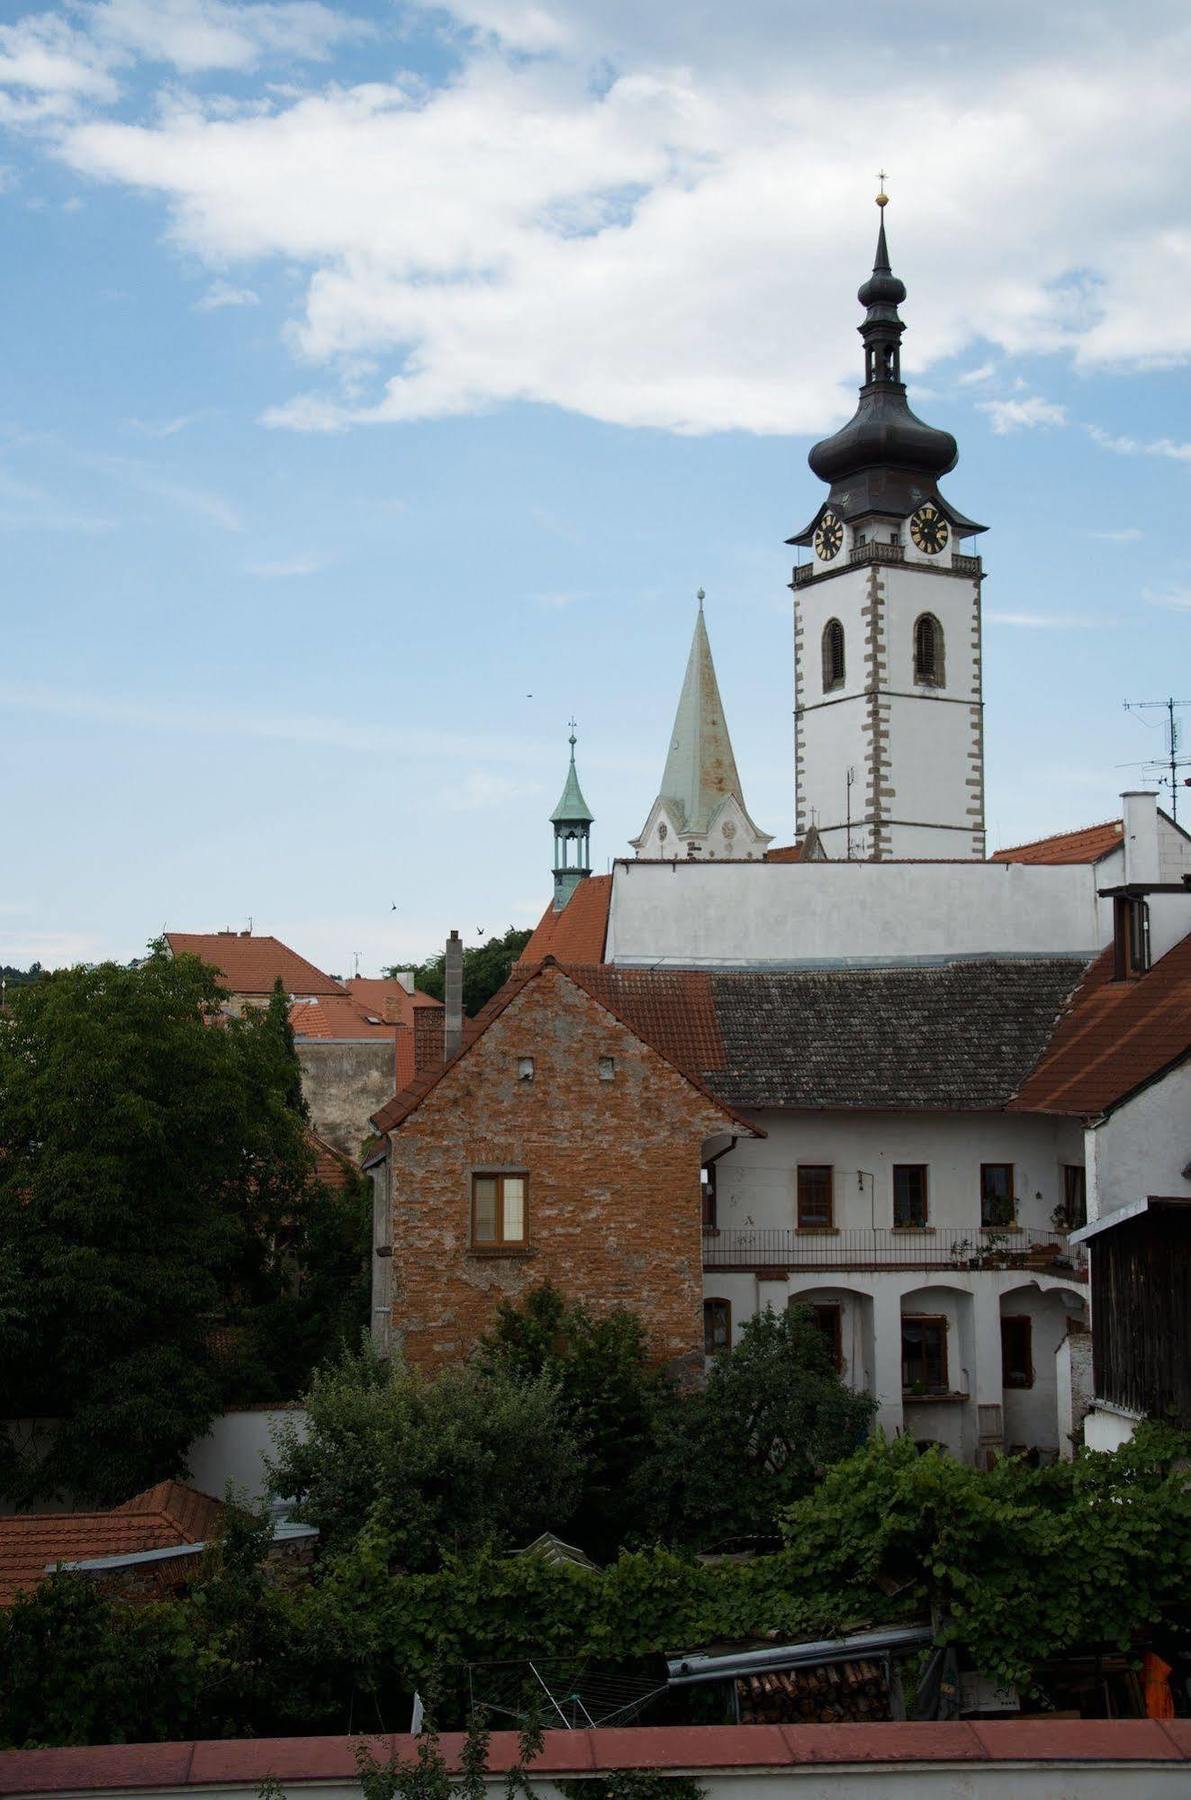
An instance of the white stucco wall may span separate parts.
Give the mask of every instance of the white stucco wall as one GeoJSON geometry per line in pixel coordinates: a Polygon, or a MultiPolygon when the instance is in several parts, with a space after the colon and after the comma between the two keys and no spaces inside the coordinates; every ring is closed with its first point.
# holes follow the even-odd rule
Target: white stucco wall
{"type": "Polygon", "coordinates": [[[1133,1438],[1141,1415],[1135,1415],[1098,1403],[1089,1410],[1084,1420],[1084,1446],[1090,1450],[1111,1453],[1133,1438]]]}
{"type": "Polygon", "coordinates": [[[1008,1162],[1014,1166],[1020,1221],[1025,1227],[1052,1231],[1052,1213],[1062,1194],[1060,1161],[1083,1159],[1077,1136],[1065,1122],[1045,1117],[990,1112],[969,1114],[832,1112],[766,1109],[750,1114],[768,1135],[739,1141],[716,1165],[720,1228],[795,1226],[798,1163],[833,1166],[834,1222],[841,1230],[893,1226],[893,1167],[898,1164],[926,1164],[928,1172],[928,1222],[933,1225],[979,1230],[980,1222],[980,1167],[983,1162],[1008,1162]]]}
{"type": "Polygon", "coordinates": [[[1182,1172],[1191,1165],[1191,1062],[1187,1062],[1141,1091],[1085,1133],[1088,1211],[1089,1222],[1148,1196],[1191,1196],[1191,1180],[1182,1172]]]}
{"type": "Polygon", "coordinates": [[[704,1296],[730,1302],[734,1342],[747,1318],[767,1306],[839,1304],[843,1374],[849,1384],[878,1398],[880,1428],[942,1443],[967,1460],[1004,1442],[1058,1453],[1062,1440],[1054,1356],[1070,1322],[1086,1316],[1086,1285],[1073,1270],[972,1269],[950,1247],[957,1236],[975,1247],[988,1241],[980,1226],[980,1164],[987,1161],[1013,1163],[1023,1243],[1052,1230],[1051,1214],[1062,1193],[1061,1164],[1080,1157],[1080,1135],[1068,1121],[994,1113],[965,1115],[841,1113],[768,1109],[753,1115],[768,1133],[764,1139],[742,1139],[716,1163],[718,1239],[709,1240],[709,1255],[743,1263],[757,1244],[751,1267],[705,1267],[704,1296]],[[902,1393],[901,1334],[904,1313],[938,1314],[948,1321],[948,1382],[965,1400],[942,1400],[902,1393]],[[832,1166],[834,1233],[796,1232],[798,1163],[832,1166]],[[893,1232],[893,1166],[899,1163],[925,1164],[928,1171],[928,1231],[893,1232]],[[1003,1312],[1031,1317],[1034,1383],[1029,1389],[1003,1389],[1000,1324],[1003,1312]],[[816,1256],[854,1259],[848,1267],[813,1266],[816,1256]],[[943,1261],[943,1269],[914,1267],[924,1261],[943,1261]],[[787,1267],[804,1257],[809,1267],[787,1267]]]}
{"type": "Polygon", "coordinates": [[[306,1428],[306,1415],[300,1408],[271,1408],[261,1407],[230,1412],[215,1420],[207,1434],[189,1447],[186,1458],[190,1471],[190,1485],[217,1498],[223,1498],[229,1483],[244,1491],[250,1500],[260,1499],[266,1488],[265,1456],[277,1454],[273,1433],[284,1423],[293,1423],[302,1435],[306,1428]]]}
{"type": "Polygon", "coordinates": [[[977,863],[868,863],[864,862],[660,864],[626,861],[615,864],[607,946],[607,960],[624,965],[669,965],[690,967],[862,965],[958,956],[1072,954],[1089,958],[1100,948],[1093,867],[1082,865],[1058,867],[977,863]]]}

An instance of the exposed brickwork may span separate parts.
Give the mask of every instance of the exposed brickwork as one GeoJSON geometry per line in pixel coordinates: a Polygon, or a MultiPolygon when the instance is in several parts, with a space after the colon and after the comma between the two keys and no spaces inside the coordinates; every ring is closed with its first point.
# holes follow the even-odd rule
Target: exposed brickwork
{"type": "Polygon", "coordinates": [[[460,1361],[491,1324],[498,1302],[548,1281],[598,1309],[631,1306],[648,1322],[658,1359],[696,1364],[702,1353],[702,1251],[699,1178],[704,1140],[734,1126],[730,1117],[559,968],[549,965],[523,987],[391,1135],[393,1337],[417,1366],[460,1361]],[[470,1176],[486,1170],[525,1171],[528,1176],[528,1250],[499,1256],[470,1249],[470,1176]],[[534,1058],[533,1080],[521,1080],[517,1066],[522,1057],[534,1058]],[[600,1079],[600,1058],[614,1058],[613,1079],[600,1079]]]}

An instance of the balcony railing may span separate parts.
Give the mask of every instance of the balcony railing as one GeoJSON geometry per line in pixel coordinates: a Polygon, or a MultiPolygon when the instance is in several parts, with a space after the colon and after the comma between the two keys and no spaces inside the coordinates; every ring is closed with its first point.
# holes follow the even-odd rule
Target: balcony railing
{"type": "Polygon", "coordinates": [[[795,565],[792,572],[792,586],[796,588],[809,583],[816,573],[815,564],[808,562],[804,564],[795,565]]]}
{"type": "Polygon", "coordinates": [[[953,552],[951,565],[953,570],[980,576],[982,572],[982,561],[980,555],[970,555],[957,552],[953,552]]]}
{"type": "Polygon", "coordinates": [[[875,539],[855,546],[850,550],[849,559],[851,564],[882,563],[900,563],[905,561],[905,553],[903,545],[875,539]]]}
{"type": "Polygon", "coordinates": [[[779,1269],[881,1270],[891,1268],[964,1271],[1024,1269],[1084,1280],[1088,1277],[1083,1247],[1071,1245],[1065,1234],[1028,1228],[969,1228],[942,1226],[922,1229],[860,1228],[834,1230],[778,1228],[733,1228],[703,1233],[704,1269],[736,1270],[779,1269]]]}

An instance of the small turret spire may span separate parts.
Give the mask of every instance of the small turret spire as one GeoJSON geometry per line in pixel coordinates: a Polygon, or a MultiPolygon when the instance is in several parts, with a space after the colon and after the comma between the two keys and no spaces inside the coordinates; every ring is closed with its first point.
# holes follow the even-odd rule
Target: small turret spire
{"type": "Polygon", "coordinates": [[[575,759],[577,724],[572,716],[569,726],[570,763],[562,795],[551,816],[554,833],[554,905],[556,912],[563,909],[581,880],[590,875],[590,826],[595,821],[580,788],[575,759]]]}

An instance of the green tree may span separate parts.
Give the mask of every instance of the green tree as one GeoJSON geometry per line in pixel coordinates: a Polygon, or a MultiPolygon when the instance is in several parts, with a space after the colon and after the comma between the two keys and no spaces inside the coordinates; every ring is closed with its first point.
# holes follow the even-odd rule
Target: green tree
{"type": "Polygon", "coordinates": [[[282,1222],[296,1210],[313,1167],[303,1119],[293,1104],[293,1078],[275,1013],[223,1022],[217,973],[191,956],[172,957],[159,944],[136,969],[109,963],[57,972],[14,992],[0,1035],[0,1364],[6,1371],[6,1412],[56,1421],[45,1444],[10,1458],[0,1477],[19,1502],[63,1492],[98,1503],[117,1502],[166,1475],[183,1473],[183,1450],[219,1410],[224,1392],[210,1344],[210,1323],[232,1303],[257,1303],[283,1279],[276,1248],[282,1222]]]}
{"type": "Polygon", "coordinates": [[[596,1316],[581,1302],[569,1300],[548,1283],[531,1291],[518,1305],[502,1302],[491,1334],[480,1344],[480,1367],[531,1382],[545,1377],[557,1385],[562,1411],[577,1439],[583,1462],[581,1495],[568,1528],[580,1546],[599,1559],[614,1554],[623,1543],[636,1541],[649,1532],[653,1514],[648,1482],[640,1479],[643,1471],[653,1469],[658,1410],[671,1396],[670,1384],[651,1362],[647,1335],[640,1317],[623,1308],[596,1316]]]}
{"type": "Polygon", "coordinates": [[[910,1440],[876,1438],[854,1457],[829,1471],[820,1486],[785,1514],[784,1534],[788,1548],[822,1586],[856,1600],[880,1590],[900,1589],[904,1604],[944,1620],[942,1638],[963,1643],[979,1670],[1006,1683],[1030,1687],[1040,1662],[1081,1649],[1130,1648],[1138,1632],[1182,1611],[1191,1578],[1191,1493],[1185,1476],[1191,1439],[1164,1426],[1147,1425],[1113,1455],[1091,1453],[1036,1471],[1014,1457],[1000,1460],[988,1473],[960,1463],[936,1447],[919,1456],[910,1440]]]}
{"type": "Polygon", "coordinates": [[[855,1453],[867,1435],[876,1406],[871,1396],[855,1393],[839,1378],[829,1346],[806,1307],[775,1311],[769,1307],[747,1320],[736,1348],[715,1357],[703,1391],[679,1396],[659,1422],[658,1443],[649,1484],[666,1506],[663,1536],[707,1548],[737,1536],[776,1535],[780,1511],[813,1487],[828,1467],[855,1453]]]}
{"type": "MultiPolygon", "coordinates": [[[[463,1003],[465,1012],[473,1017],[503,985],[532,935],[532,929],[510,927],[503,936],[490,938],[483,945],[465,946],[463,953],[463,1003]]],[[[414,970],[415,984],[420,991],[440,1000],[444,999],[445,977],[445,952],[428,959],[414,970]]],[[[396,971],[391,968],[384,972],[391,977],[396,971]]]]}
{"type": "Polygon", "coordinates": [[[469,1368],[447,1368],[433,1379],[382,1359],[368,1346],[317,1372],[304,1404],[309,1418],[304,1437],[291,1424],[282,1431],[269,1479],[274,1493],[296,1497],[302,1518],[319,1527],[324,1552],[346,1550],[365,1530],[391,1566],[407,1570],[432,1570],[448,1555],[473,1553],[484,1545],[512,1548],[569,1519],[577,1497],[580,1460],[574,1436],[562,1416],[557,1387],[546,1375],[526,1382],[469,1368]]]}

